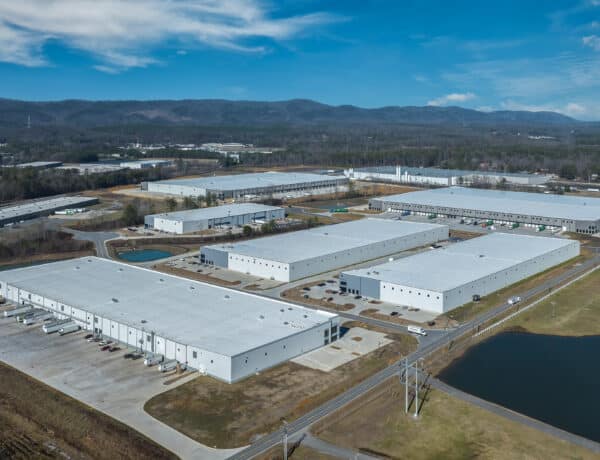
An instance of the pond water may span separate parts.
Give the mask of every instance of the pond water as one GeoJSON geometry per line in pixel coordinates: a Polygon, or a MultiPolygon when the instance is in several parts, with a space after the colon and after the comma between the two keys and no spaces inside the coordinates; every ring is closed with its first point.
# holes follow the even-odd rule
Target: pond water
{"type": "Polygon", "coordinates": [[[600,336],[576,337],[565,337],[512,332],[498,334],[472,348],[442,372],[439,379],[466,392],[565,430],[595,441],[600,441],[600,424],[597,419],[600,412],[600,362],[597,357],[600,346],[600,336]]]}
{"type": "Polygon", "coordinates": [[[145,249],[141,250],[135,250],[120,252],[118,253],[118,257],[123,260],[131,262],[147,262],[161,259],[172,256],[173,254],[167,251],[158,250],[152,249],[145,249]]]}

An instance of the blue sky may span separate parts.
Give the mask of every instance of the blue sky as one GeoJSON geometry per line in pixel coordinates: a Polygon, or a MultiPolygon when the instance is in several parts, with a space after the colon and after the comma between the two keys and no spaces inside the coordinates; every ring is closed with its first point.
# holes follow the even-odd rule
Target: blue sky
{"type": "Polygon", "coordinates": [[[275,100],[308,98],[335,105],[348,104],[369,107],[392,105],[456,105],[483,110],[521,109],[558,111],[582,119],[600,119],[600,0],[504,1],[417,1],[215,0],[22,0],[0,3],[0,97],[34,100],[52,100],[70,98],[103,99],[154,99],[217,98],[255,100],[275,100]]]}

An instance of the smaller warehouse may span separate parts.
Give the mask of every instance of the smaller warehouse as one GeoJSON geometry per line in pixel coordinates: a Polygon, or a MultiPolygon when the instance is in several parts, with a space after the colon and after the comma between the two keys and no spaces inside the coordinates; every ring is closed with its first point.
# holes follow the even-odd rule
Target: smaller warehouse
{"type": "Polygon", "coordinates": [[[259,221],[265,222],[285,218],[285,210],[282,208],[250,203],[235,204],[167,213],[149,215],[145,216],[144,222],[146,227],[165,232],[179,234],[183,234],[225,226],[241,226],[259,221]]]}
{"type": "Polygon", "coordinates": [[[95,197],[73,196],[63,196],[49,199],[23,203],[23,204],[0,208],[0,227],[25,220],[50,215],[57,211],[72,208],[77,208],[97,204],[99,200],[95,197]]]}
{"type": "Polygon", "coordinates": [[[495,233],[451,245],[445,248],[422,253],[370,268],[343,272],[340,276],[340,290],[383,301],[440,313],[446,312],[473,300],[474,296],[484,296],[562,263],[580,254],[579,241],[553,238],[501,233],[495,233]]]}
{"type": "Polygon", "coordinates": [[[256,276],[287,282],[400,252],[447,239],[449,235],[448,227],[443,225],[409,222],[387,219],[370,218],[256,239],[243,242],[206,246],[201,249],[201,262],[256,276]]]}

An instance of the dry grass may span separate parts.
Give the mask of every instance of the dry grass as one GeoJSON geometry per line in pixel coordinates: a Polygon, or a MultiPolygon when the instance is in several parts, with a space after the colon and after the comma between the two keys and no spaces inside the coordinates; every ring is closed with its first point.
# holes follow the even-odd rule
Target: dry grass
{"type": "Polygon", "coordinates": [[[517,316],[506,323],[506,328],[519,327],[533,333],[572,336],[595,335],[600,333],[600,269],[558,292],[531,309],[517,316]]]}
{"type": "Polygon", "coordinates": [[[0,458],[28,459],[33,458],[122,459],[136,458],[163,459],[176,457],[136,431],[117,421],[35,380],[11,367],[0,363],[0,458]]]}
{"type": "Polygon", "coordinates": [[[592,452],[504,418],[435,390],[428,391],[419,419],[404,415],[404,390],[395,378],[377,388],[316,425],[312,430],[321,438],[334,444],[377,454],[385,458],[400,459],[556,459],[589,459],[598,458],[592,452]]]}
{"type": "Polygon", "coordinates": [[[148,400],[145,408],[151,415],[204,444],[224,448],[236,447],[248,444],[257,436],[270,432],[279,427],[282,418],[293,420],[368,377],[416,348],[416,341],[411,337],[401,335],[388,345],[326,373],[290,362],[285,363],[234,384],[227,384],[208,377],[200,377],[179,387],[148,400]]]}
{"type": "Polygon", "coordinates": [[[241,284],[240,280],[230,281],[213,276],[185,269],[173,267],[165,264],[158,264],[151,267],[154,269],[169,274],[181,277],[223,286],[235,286],[241,284]]]}
{"type": "MultiPolygon", "coordinates": [[[[397,324],[406,325],[418,325],[422,326],[426,323],[419,323],[415,321],[411,321],[399,315],[403,313],[401,309],[396,310],[400,314],[396,316],[392,316],[388,314],[379,313],[379,310],[371,308],[369,308],[360,312],[360,315],[364,316],[397,324]]],[[[457,325],[457,321],[440,321],[442,322],[436,320],[434,325],[427,325],[427,329],[444,329],[448,327],[453,327],[457,325]]]]}
{"type": "Polygon", "coordinates": [[[95,250],[91,249],[89,250],[59,253],[50,253],[18,258],[14,258],[10,260],[0,262],[0,269],[9,269],[14,266],[19,267],[24,265],[42,262],[49,262],[95,255],[95,250]]]}
{"type": "MultiPolygon", "coordinates": [[[[322,453],[312,448],[294,444],[292,445],[288,445],[288,460],[339,460],[339,458],[322,453]]],[[[256,460],[283,460],[282,446],[278,446],[271,449],[265,453],[256,457],[256,460]]]]}

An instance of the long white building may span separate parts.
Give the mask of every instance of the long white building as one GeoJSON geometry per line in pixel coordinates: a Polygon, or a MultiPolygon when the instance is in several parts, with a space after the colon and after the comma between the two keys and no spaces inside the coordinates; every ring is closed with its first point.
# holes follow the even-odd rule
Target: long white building
{"type": "Polygon", "coordinates": [[[445,186],[479,184],[487,184],[491,185],[503,182],[516,185],[532,186],[544,184],[552,178],[548,175],[524,173],[514,173],[495,171],[460,170],[450,169],[396,166],[378,166],[380,167],[351,168],[344,171],[344,175],[350,179],[367,180],[421,185],[445,186]]]}
{"type": "Polygon", "coordinates": [[[145,216],[144,221],[146,227],[165,232],[178,234],[182,234],[215,228],[221,226],[241,226],[258,221],[269,221],[285,218],[285,212],[283,208],[250,203],[235,204],[167,213],[155,214],[145,216]]]}
{"type": "Polygon", "coordinates": [[[500,223],[517,223],[532,226],[546,226],[586,234],[593,234],[600,231],[600,199],[588,197],[479,189],[459,187],[449,187],[374,198],[369,201],[369,208],[385,211],[407,212],[426,215],[431,213],[446,216],[485,219],[500,223]]]}
{"type": "Polygon", "coordinates": [[[448,227],[443,225],[409,222],[394,220],[370,218],[256,239],[243,242],[206,246],[201,249],[201,262],[256,276],[288,282],[347,266],[447,239],[449,235],[448,227]]]}
{"type": "Polygon", "coordinates": [[[349,293],[440,313],[446,312],[471,301],[475,295],[482,297],[577,256],[580,252],[579,241],[572,240],[502,233],[494,233],[451,245],[444,248],[421,253],[391,262],[364,269],[342,272],[340,276],[340,289],[349,293]]]}
{"type": "Polygon", "coordinates": [[[220,199],[232,198],[237,199],[249,199],[268,196],[276,198],[299,197],[305,195],[316,195],[348,191],[348,179],[344,177],[336,177],[318,174],[289,172],[264,172],[245,174],[206,177],[187,179],[177,179],[153,182],[147,183],[147,191],[152,192],[191,197],[205,196],[209,193],[220,199]]]}
{"type": "Polygon", "coordinates": [[[61,318],[71,318],[82,327],[129,346],[176,360],[202,372],[227,382],[233,382],[336,340],[339,336],[339,316],[326,312],[297,306],[285,302],[195,281],[96,257],[81,258],[0,272],[0,293],[8,300],[18,304],[28,304],[51,311],[61,318]]]}

